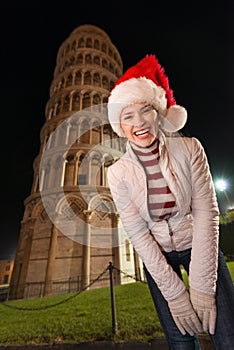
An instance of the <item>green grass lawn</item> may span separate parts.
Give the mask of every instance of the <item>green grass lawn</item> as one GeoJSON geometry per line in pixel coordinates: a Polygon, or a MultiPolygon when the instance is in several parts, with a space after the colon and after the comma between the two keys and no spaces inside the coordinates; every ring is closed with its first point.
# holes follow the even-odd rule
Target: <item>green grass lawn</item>
{"type": "MultiPolygon", "coordinates": [[[[70,294],[29,300],[11,301],[5,303],[11,307],[4,306],[4,303],[0,303],[0,345],[17,344],[31,344],[61,342],[75,342],[99,340],[111,340],[115,341],[128,340],[135,340],[148,341],[151,339],[164,336],[156,313],[150,295],[147,284],[139,282],[119,286],[115,286],[115,295],[118,330],[116,334],[112,334],[112,320],[110,290],[109,288],[104,288],[93,290],[83,292],[79,294],[70,294]],[[31,310],[22,310],[26,308],[31,310]]],[[[229,262],[228,265],[234,281],[234,262],[229,262]]]]}
{"type": "Polygon", "coordinates": [[[229,269],[232,277],[233,282],[234,284],[234,261],[231,261],[227,263],[229,269]]]}
{"type": "Polygon", "coordinates": [[[163,335],[146,283],[138,282],[115,287],[115,296],[117,316],[118,330],[117,334],[112,334],[112,319],[110,289],[106,288],[97,289],[83,292],[79,294],[73,294],[49,297],[38,299],[6,302],[10,307],[0,304],[0,310],[1,314],[0,323],[0,344],[50,343],[59,341],[68,342],[72,341],[113,340],[115,341],[136,339],[137,340],[147,340],[157,337],[162,337],[163,335]],[[36,308],[41,310],[30,311],[14,309],[14,307],[19,308],[35,309],[36,308]],[[53,307],[48,307],[63,301],[65,302],[53,307]],[[64,301],[73,295],[75,297],[68,300],[64,301]]]}

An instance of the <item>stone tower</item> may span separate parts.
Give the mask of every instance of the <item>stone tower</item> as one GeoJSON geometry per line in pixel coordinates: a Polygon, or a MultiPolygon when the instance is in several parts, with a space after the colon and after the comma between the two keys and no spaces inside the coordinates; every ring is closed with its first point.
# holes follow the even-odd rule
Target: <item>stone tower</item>
{"type": "MultiPolygon", "coordinates": [[[[24,202],[25,207],[10,287],[10,299],[42,296],[68,292],[78,290],[91,284],[91,289],[109,285],[108,275],[96,284],[91,283],[108,265],[110,261],[119,269],[138,278],[142,278],[142,264],[127,238],[123,230],[111,196],[106,177],[106,170],[124,151],[124,142],[112,130],[107,120],[106,104],[110,90],[117,79],[122,73],[122,60],[117,49],[103,30],[93,25],[81,25],[75,29],[59,48],[53,80],[50,87],[50,96],[45,109],[45,121],[40,134],[40,151],[33,164],[34,175],[31,193],[24,202]]],[[[133,282],[127,275],[115,273],[115,283],[119,284],[133,282]]]]}

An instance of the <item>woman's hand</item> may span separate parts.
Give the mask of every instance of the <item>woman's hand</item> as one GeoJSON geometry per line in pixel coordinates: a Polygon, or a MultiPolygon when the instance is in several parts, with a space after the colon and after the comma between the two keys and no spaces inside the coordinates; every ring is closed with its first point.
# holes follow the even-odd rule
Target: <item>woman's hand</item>
{"type": "Polygon", "coordinates": [[[209,331],[210,334],[215,334],[216,314],[217,313],[216,308],[215,295],[209,295],[195,290],[190,288],[190,297],[193,307],[202,323],[203,330],[205,331],[209,331]]]}
{"type": "Polygon", "coordinates": [[[178,328],[182,334],[183,335],[187,334],[186,333],[186,332],[190,334],[192,336],[195,334],[203,331],[201,323],[190,301],[189,294],[186,290],[182,295],[177,298],[173,300],[168,301],[168,305],[174,320],[178,328]]]}

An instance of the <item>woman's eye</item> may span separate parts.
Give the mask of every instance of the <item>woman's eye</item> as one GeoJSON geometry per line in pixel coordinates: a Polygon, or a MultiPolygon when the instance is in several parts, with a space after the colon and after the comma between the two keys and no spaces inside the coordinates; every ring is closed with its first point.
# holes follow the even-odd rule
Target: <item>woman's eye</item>
{"type": "Polygon", "coordinates": [[[153,108],[149,107],[145,109],[144,108],[143,113],[148,113],[152,111],[152,109],[153,108]]]}
{"type": "Polygon", "coordinates": [[[132,118],[132,116],[130,115],[126,115],[128,116],[124,116],[123,119],[124,120],[128,120],[132,118]]]}

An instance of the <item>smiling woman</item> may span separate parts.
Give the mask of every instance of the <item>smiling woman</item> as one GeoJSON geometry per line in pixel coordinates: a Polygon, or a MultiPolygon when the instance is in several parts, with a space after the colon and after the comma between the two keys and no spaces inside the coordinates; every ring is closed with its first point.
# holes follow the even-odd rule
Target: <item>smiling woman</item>
{"type": "Polygon", "coordinates": [[[108,168],[108,181],[113,198],[123,226],[136,251],[142,260],[150,292],[170,349],[200,349],[198,334],[208,330],[215,350],[232,350],[234,338],[234,331],[232,325],[234,321],[234,292],[232,280],[219,244],[219,210],[214,186],[207,158],[203,147],[196,137],[184,137],[178,132],[186,123],[187,113],[184,108],[176,104],[166,76],[155,56],[149,55],[128,70],[119,79],[111,92],[108,102],[108,115],[112,128],[119,136],[127,138],[126,151],[122,157],[108,168]],[[185,285],[182,275],[182,266],[188,275],[188,284],[185,285]]]}

